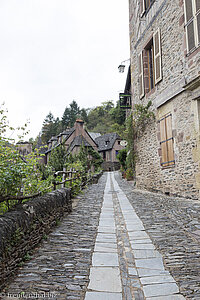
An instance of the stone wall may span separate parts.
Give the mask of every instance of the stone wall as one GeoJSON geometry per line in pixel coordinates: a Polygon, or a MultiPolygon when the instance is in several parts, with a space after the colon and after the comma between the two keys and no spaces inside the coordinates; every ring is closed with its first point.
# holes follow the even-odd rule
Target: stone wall
{"type": "Polygon", "coordinates": [[[143,135],[137,142],[137,153],[138,157],[136,167],[136,184],[138,188],[151,190],[152,191],[160,191],[167,194],[185,197],[188,198],[198,199],[199,193],[199,189],[196,177],[199,173],[199,156],[195,160],[195,155],[198,149],[198,141],[196,138],[196,132],[194,129],[194,124],[195,114],[191,105],[191,100],[187,93],[184,93],[172,101],[170,101],[157,110],[157,120],[150,123],[143,135]],[[161,156],[159,123],[156,122],[167,112],[172,112],[172,129],[174,141],[175,165],[164,169],[160,164],[161,156]]]}
{"type": "Polygon", "coordinates": [[[186,40],[184,24],[184,6],[182,0],[159,0],[155,1],[147,12],[141,18],[140,4],[141,0],[129,0],[130,16],[131,71],[132,83],[132,91],[134,103],[138,103],[146,105],[150,99],[152,102],[152,109],[156,115],[156,120],[149,124],[144,133],[137,142],[136,183],[138,187],[156,191],[197,199],[200,192],[200,111],[198,110],[200,98],[200,63],[200,47],[195,50],[192,54],[187,54],[186,45],[186,40]],[[139,93],[139,71],[138,55],[146,47],[159,27],[161,36],[162,79],[151,91],[147,93],[140,100],[139,93]],[[166,168],[161,167],[160,159],[161,155],[159,120],[170,112],[172,116],[172,122],[173,138],[175,158],[175,166],[166,168]]]}
{"type": "Polygon", "coordinates": [[[60,189],[31,200],[22,205],[20,205],[14,210],[6,213],[0,217],[0,290],[4,284],[13,274],[28,256],[30,251],[48,234],[52,227],[56,225],[59,219],[66,213],[72,212],[72,203],[70,193],[70,189],[60,189]]]}
{"type": "Polygon", "coordinates": [[[105,171],[112,171],[119,170],[120,168],[120,163],[118,162],[104,161],[102,164],[102,169],[105,171]]]}

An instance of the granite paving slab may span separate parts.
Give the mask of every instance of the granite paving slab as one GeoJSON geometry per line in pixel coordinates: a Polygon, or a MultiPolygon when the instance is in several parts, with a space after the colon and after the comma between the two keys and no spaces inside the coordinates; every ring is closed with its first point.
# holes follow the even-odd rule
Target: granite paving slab
{"type": "Polygon", "coordinates": [[[105,243],[101,243],[100,245],[100,243],[96,243],[95,245],[94,252],[100,252],[113,253],[117,253],[117,249],[109,247],[104,246],[105,243]]]}
{"type": "Polygon", "coordinates": [[[175,282],[174,278],[170,275],[161,275],[157,276],[151,276],[140,278],[141,283],[144,285],[152,284],[167,283],[174,282],[175,284],[175,282]]]}
{"type": "Polygon", "coordinates": [[[143,249],[135,250],[134,248],[133,252],[133,256],[134,254],[135,259],[152,258],[162,258],[161,254],[158,251],[149,249],[143,249]]]}
{"type": "Polygon", "coordinates": [[[147,249],[154,250],[155,248],[156,247],[152,244],[146,243],[147,244],[142,243],[144,244],[139,243],[135,244],[137,243],[131,242],[131,248],[134,250],[143,249],[141,250],[147,249]]]}
{"type": "Polygon", "coordinates": [[[88,288],[90,290],[100,291],[109,292],[113,292],[117,293],[122,291],[121,283],[120,272],[119,268],[115,267],[92,267],[90,270],[90,280],[88,288]]]}
{"type": "Polygon", "coordinates": [[[98,228],[98,232],[105,233],[115,233],[115,227],[113,226],[114,227],[104,226],[99,226],[98,228]]]}
{"type": "Polygon", "coordinates": [[[114,293],[98,292],[86,292],[86,295],[85,300],[122,300],[122,295],[119,293],[114,293]]]}
{"type": "Polygon", "coordinates": [[[106,253],[94,252],[93,254],[92,261],[92,265],[97,267],[98,266],[110,266],[119,266],[118,255],[117,253],[106,253]]]}
{"type": "Polygon", "coordinates": [[[152,297],[147,297],[146,300],[185,300],[184,296],[180,295],[172,295],[168,296],[164,296],[152,297]]]}
{"type": "Polygon", "coordinates": [[[142,288],[144,289],[144,293],[145,297],[162,296],[167,296],[180,293],[178,287],[176,283],[164,283],[162,284],[156,284],[146,285],[142,288]]]}

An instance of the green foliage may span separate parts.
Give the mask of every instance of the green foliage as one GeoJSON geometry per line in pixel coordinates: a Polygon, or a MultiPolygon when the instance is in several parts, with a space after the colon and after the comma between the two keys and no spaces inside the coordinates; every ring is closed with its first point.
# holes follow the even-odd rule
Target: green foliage
{"type": "Polygon", "coordinates": [[[141,104],[135,104],[134,108],[133,118],[135,137],[136,138],[140,137],[144,131],[150,120],[155,119],[155,114],[150,110],[148,109],[151,107],[152,103],[153,102],[149,101],[146,106],[145,106],[141,104]]]}
{"type": "Polygon", "coordinates": [[[132,168],[128,168],[126,171],[126,175],[125,175],[127,180],[132,180],[134,176],[134,173],[132,168]]]}
{"type": "Polygon", "coordinates": [[[88,114],[88,119],[87,126],[88,130],[89,130],[103,134],[110,132],[117,132],[121,136],[123,132],[124,128],[125,115],[125,111],[121,110],[118,101],[116,107],[114,107],[113,101],[106,101],[108,102],[103,102],[102,105],[98,106],[95,108],[90,110],[88,114]]]}
{"type": "MultiPolygon", "coordinates": [[[[49,177],[47,180],[42,180],[42,174],[37,167],[41,158],[41,157],[37,151],[31,153],[24,158],[20,155],[16,147],[13,143],[13,141],[5,137],[7,130],[14,130],[9,125],[7,118],[5,109],[1,106],[0,115],[0,212],[3,212],[13,205],[15,205],[18,199],[23,196],[28,196],[39,192],[43,193],[49,191],[51,188],[51,181],[49,177]]],[[[26,133],[26,129],[27,125],[20,128],[24,131],[24,136],[26,133]]],[[[22,139],[23,134],[19,135],[22,139]]]]}
{"type": "Polygon", "coordinates": [[[127,153],[127,149],[125,148],[121,150],[119,150],[117,157],[118,161],[119,159],[120,164],[124,170],[125,168],[126,170],[126,163],[127,153]]]}
{"type": "Polygon", "coordinates": [[[66,156],[66,152],[64,146],[60,144],[60,145],[51,150],[50,158],[48,164],[54,171],[58,171],[63,170],[63,169],[65,162],[66,156]]]}
{"type": "Polygon", "coordinates": [[[75,123],[76,119],[80,112],[80,109],[77,103],[74,100],[70,103],[69,107],[66,107],[62,117],[62,125],[63,129],[67,128],[68,127],[73,127],[74,123],[75,123]]]}
{"type": "Polygon", "coordinates": [[[130,114],[128,118],[126,120],[126,129],[124,133],[124,137],[128,143],[126,150],[127,151],[126,162],[124,162],[124,158],[123,153],[124,152],[120,153],[120,158],[118,158],[121,164],[124,169],[127,169],[127,176],[131,178],[134,174],[132,174],[132,170],[134,172],[137,155],[136,147],[137,139],[140,137],[151,120],[155,118],[154,114],[150,109],[152,103],[150,100],[146,106],[144,106],[141,104],[137,104],[134,106],[134,110],[132,114],[130,114]]]}
{"type": "Polygon", "coordinates": [[[91,161],[91,166],[94,166],[94,170],[97,171],[101,168],[101,164],[103,163],[103,159],[100,154],[91,147],[88,148],[88,153],[91,157],[92,158],[91,161]]]}

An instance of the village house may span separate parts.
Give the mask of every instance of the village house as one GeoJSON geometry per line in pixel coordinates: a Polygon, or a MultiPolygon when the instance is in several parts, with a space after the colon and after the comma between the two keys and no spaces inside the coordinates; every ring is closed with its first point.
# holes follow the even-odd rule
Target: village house
{"type": "Polygon", "coordinates": [[[146,105],[150,99],[152,103],[151,109],[155,112],[156,120],[150,122],[143,135],[138,138],[137,143],[136,182],[137,187],[154,191],[160,191],[167,194],[193,198],[198,200],[200,189],[200,46],[200,0],[129,0],[130,26],[131,84],[133,108],[136,103],[146,105]]]}
{"type": "Polygon", "coordinates": [[[64,146],[67,153],[71,153],[73,155],[78,153],[82,144],[86,147],[92,147],[95,151],[99,152],[102,157],[104,161],[102,165],[103,170],[107,171],[116,170],[120,168],[119,162],[117,158],[118,151],[124,148],[120,143],[121,139],[117,133],[111,133],[103,135],[99,133],[88,132],[84,127],[84,121],[77,119],[73,128],[69,128],[64,131],[57,136],[50,139],[48,143],[48,149],[45,154],[46,154],[46,163],[48,162],[51,154],[51,151],[57,147],[62,143],[64,146]]]}
{"type": "Polygon", "coordinates": [[[98,147],[98,151],[102,157],[104,161],[102,165],[103,170],[105,171],[109,171],[118,170],[120,167],[119,160],[118,162],[117,156],[118,152],[124,148],[125,147],[121,145],[121,139],[117,133],[108,133],[96,138],[95,141],[97,143],[98,147]]]}
{"type": "Polygon", "coordinates": [[[48,149],[45,154],[46,154],[46,162],[48,162],[52,149],[53,149],[61,144],[63,144],[65,148],[66,152],[73,154],[71,155],[78,154],[79,151],[81,146],[83,145],[86,147],[92,147],[95,151],[99,151],[96,143],[88,132],[84,128],[84,121],[77,119],[75,123],[73,128],[69,128],[64,131],[57,136],[50,139],[48,143],[48,149]]]}
{"type": "Polygon", "coordinates": [[[17,142],[16,146],[18,151],[19,151],[20,155],[24,157],[32,152],[32,145],[33,147],[32,143],[31,143],[27,141],[24,142],[20,141],[22,142],[17,142]]]}

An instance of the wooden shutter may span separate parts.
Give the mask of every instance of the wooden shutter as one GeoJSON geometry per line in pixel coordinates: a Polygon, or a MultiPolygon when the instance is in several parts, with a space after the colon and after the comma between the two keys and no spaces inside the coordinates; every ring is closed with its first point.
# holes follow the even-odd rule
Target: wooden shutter
{"type": "Polygon", "coordinates": [[[172,118],[171,114],[168,114],[160,120],[160,124],[161,140],[162,159],[161,165],[164,167],[170,166],[175,164],[173,143],[172,128],[172,118]]]}
{"type": "Polygon", "coordinates": [[[153,38],[154,56],[154,62],[155,80],[155,84],[157,84],[161,79],[162,81],[162,75],[161,58],[161,42],[160,29],[159,29],[154,33],[153,38]]]}
{"type": "Polygon", "coordinates": [[[161,144],[162,158],[161,165],[164,166],[168,166],[168,161],[167,150],[166,137],[166,133],[165,118],[164,118],[160,120],[160,126],[161,140],[161,144]]]}
{"type": "Polygon", "coordinates": [[[172,133],[172,118],[171,114],[169,115],[165,118],[166,126],[166,131],[167,147],[168,159],[168,163],[169,167],[170,165],[174,165],[175,161],[174,160],[174,153],[173,142],[174,144],[172,133]]]}
{"type": "Polygon", "coordinates": [[[145,12],[145,0],[140,0],[141,10],[141,18],[145,12]]]}
{"type": "Polygon", "coordinates": [[[141,99],[144,95],[144,81],[143,66],[143,51],[141,51],[141,53],[139,55],[139,93],[141,99]]]}

